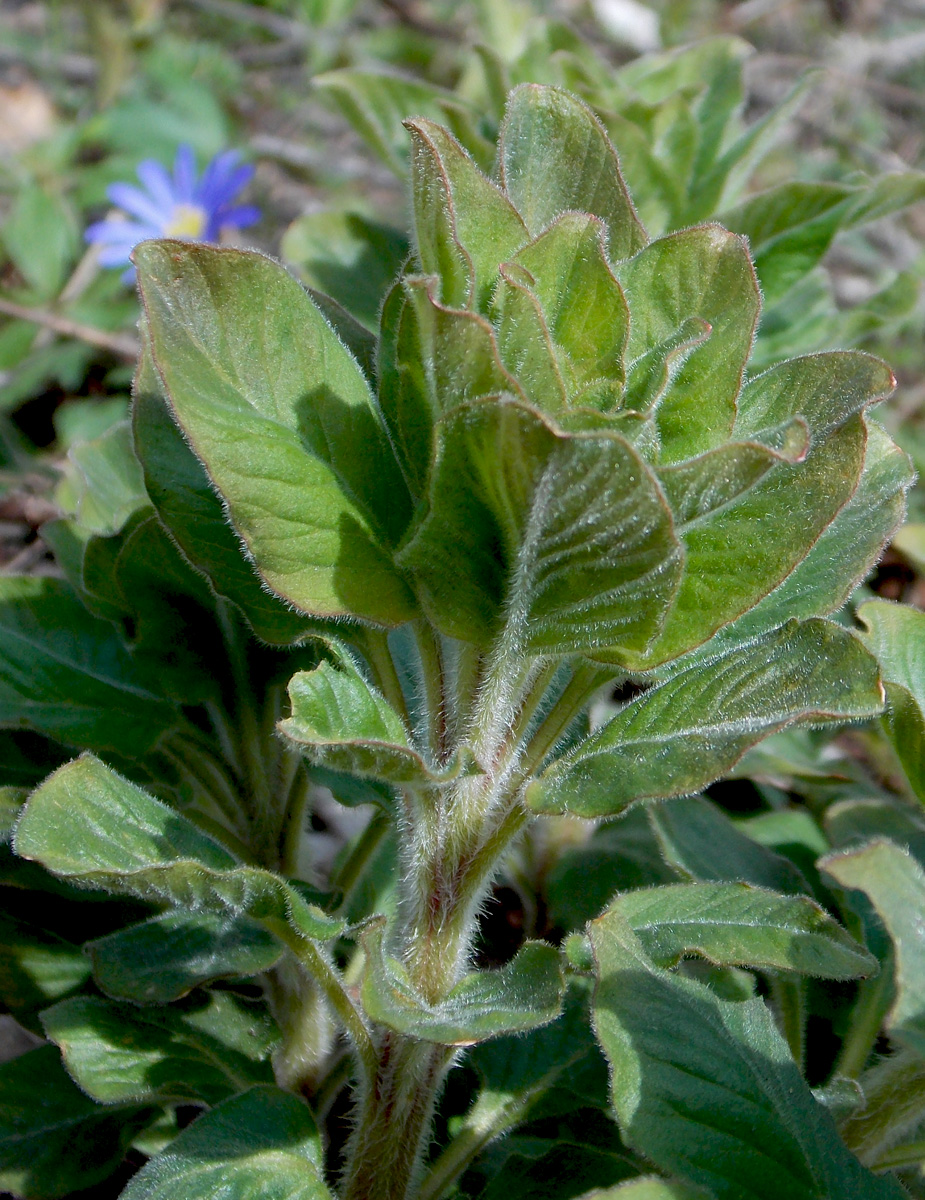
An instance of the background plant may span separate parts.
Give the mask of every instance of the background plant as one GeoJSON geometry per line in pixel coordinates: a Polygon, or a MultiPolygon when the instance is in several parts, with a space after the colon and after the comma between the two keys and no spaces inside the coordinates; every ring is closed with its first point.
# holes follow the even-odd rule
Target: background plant
{"type": "MultiPolygon", "coordinates": [[[[162,1151],[125,1194],[208,1194],[230,1178],[254,1188],[270,1163],[278,1194],[403,1194],[445,1068],[473,1043],[448,1081],[416,1194],[577,1196],[597,1187],[669,1194],[897,1194],[847,1154],[820,1102],[840,1121],[845,1142],[878,1170],[916,1166],[921,1112],[914,914],[921,902],[916,791],[922,719],[917,614],[874,601],[859,613],[887,686],[888,723],[833,744],[830,729],[768,734],[794,721],[859,720],[882,710],[876,667],[856,637],[830,621],[899,521],[910,467],[863,409],[891,391],[890,373],[863,354],[821,355],[740,383],[760,305],[745,246],[712,224],[646,243],[603,133],[588,109],[559,90],[521,88],[510,102],[500,192],[435,122],[411,124],[415,260],[388,294],[375,345],[376,273],[385,291],[405,254],[400,236],[356,218],[327,225],[364,247],[358,270],[306,258],[302,268],[353,360],[290,277],[263,259],[238,252],[153,245],[139,253],[151,351],[137,375],[134,418],[74,447],[55,499],[68,516],[42,530],[67,581],[29,577],[4,581],[6,722],[9,829],[28,787],[79,748],[95,754],[64,767],[33,794],[4,870],[21,903],[10,905],[7,1007],[61,1048],[41,1047],[6,1067],[8,1186],[24,1194],[64,1195],[105,1176],[124,1156],[162,1151]],[[685,1054],[702,1054],[717,1083],[747,1103],[763,1114],[726,1158],[705,1122],[683,1138],[664,1110],[702,1111],[685,1054]],[[319,787],[377,814],[329,872],[304,824],[319,787]],[[501,912],[523,922],[526,945],[475,916],[508,839],[501,912]],[[585,837],[570,816],[524,825],[523,793],[533,811],[625,816],[585,837]],[[694,792],[731,772],[751,817],[694,792]],[[243,556],[202,465],[215,481],[273,596],[243,556]],[[615,1074],[612,1096],[585,1009],[595,973],[594,1026],[615,1074]],[[355,1079],[363,1116],[345,1152],[349,1081],[355,1079]],[[628,338],[592,338],[582,320],[591,295],[600,328],[628,338]],[[69,898],[36,924],[35,892],[69,898]],[[35,1081],[52,1086],[58,1111],[36,1105],[35,1081]],[[652,1165],[684,1182],[642,1182],[652,1165]],[[870,1057],[882,1029],[894,1053],[870,1057]],[[61,1155],[79,1133],[92,1150],[61,1155]],[[817,1044],[823,1019],[840,1039],[817,1044]],[[194,1106],[210,1109],[178,1137],[194,1106]],[[406,1118],[385,1120],[394,1095],[406,1118]],[[309,1112],[323,1127],[326,1163],[309,1112]]],[[[797,206],[784,204],[783,235],[757,264],[764,282],[816,261],[797,206]]],[[[839,192],[839,220],[917,195],[913,174],[839,192]]],[[[740,47],[722,41],[703,55],[735,96],[740,47]]]]}

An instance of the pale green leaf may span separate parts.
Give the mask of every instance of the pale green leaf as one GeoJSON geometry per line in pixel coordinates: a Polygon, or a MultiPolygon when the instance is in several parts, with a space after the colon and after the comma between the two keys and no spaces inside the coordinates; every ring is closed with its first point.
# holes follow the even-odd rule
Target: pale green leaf
{"type": "Polygon", "coordinates": [[[0,1003],[14,1015],[30,1013],[81,989],[90,976],[91,964],[80,947],[37,924],[33,924],[9,914],[0,914],[0,1003]]]}
{"type": "Polygon", "coordinates": [[[135,255],[154,359],[176,417],[229,508],[232,521],[270,587],[304,611],[323,616],[352,614],[394,624],[414,614],[408,587],[393,568],[387,546],[398,537],[410,514],[407,492],[362,372],[300,285],[274,262],[251,252],[166,242],[144,242],[135,255]]]}
{"type": "Polygon", "coordinates": [[[695,953],[720,966],[738,965],[783,970],[828,979],[853,979],[877,972],[877,961],[808,896],[785,896],[743,883],[685,883],[632,891],[618,897],[610,907],[626,919],[649,958],[659,966],[672,967],[684,956],[695,953]]]}
{"type": "Polygon", "coordinates": [[[370,927],[362,936],[367,958],[367,968],[360,991],[364,1007],[371,1020],[417,1039],[443,1045],[467,1045],[507,1034],[530,1030],[555,1020],[561,1012],[564,989],[558,949],[541,942],[527,942],[509,964],[497,970],[473,972],[465,976],[440,1003],[431,1003],[414,988],[402,964],[387,954],[383,946],[383,926],[381,922],[370,927]]]}
{"type": "Polygon", "coordinates": [[[64,472],[70,483],[73,495],[73,511],[79,527],[87,532],[105,536],[117,533],[124,525],[133,512],[148,503],[141,469],[133,450],[131,426],[128,421],[120,421],[92,440],[79,442],[70,449],[64,472]]]}
{"type": "Polygon", "coordinates": [[[861,890],[868,896],[891,937],[895,952],[896,999],[887,1017],[887,1024],[893,1035],[925,1057],[925,924],[921,918],[925,908],[925,870],[901,847],[881,838],[855,850],[828,856],[821,860],[820,867],[844,888],[861,890]]]}
{"type": "Polygon", "coordinates": [[[56,771],[31,797],[16,828],[15,849],[21,857],[38,861],[51,872],[78,885],[102,889],[198,911],[238,914],[245,913],[259,920],[289,921],[299,935],[313,939],[337,936],[343,925],[307,902],[279,876],[265,870],[240,865],[233,855],[183,816],[86,754],[56,771]]]}
{"type": "Polygon", "coordinates": [[[701,1190],[652,1176],[632,1180],[612,1188],[598,1189],[584,1194],[577,1200],[707,1200],[707,1194],[701,1190]]]}
{"type": "Polygon", "coordinates": [[[220,1195],[246,1200],[333,1200],[323,1180],[321,1139],[308,1107],[293,1095],[275,1087],[257,1086],[220,1104],[188,1127],[160,1154],[150,1160],[122,1192],[120,1200],[213,1200],[220,1195]]]}
{"type": "Polygon", "coordinates": [[[268,1059],[274,1027],[265,1014],[230,993],[213,992],[188,1004],[141,1008],[87,996],[63,1000],[41,1014],[46,1036],[58,1045],[69,1073],[86,1093],[104,1105],[129,1101],[214,1104],[257,1083],[272,1082],[273,1074],[268,1059]]]}
{"type": "Polygon", "coordinates": [[[793,622],[747,646],[729,651],[716,659],[690,666],[631,702],[598,731],[561,758],[527,789],[527,803],[538,812],[566,812],[589,817],[614,815],[638,799],[678,796],[696,792],[727,773],[751,745],[797,721],[837,721],[871,717],[882,711],[882,697],[876,663],[857,638],[840,627],[823,621],[793,622]]]}
{"type": "Polygon", "coordinates": [[[898,1200],[902,1193],[896,1184],[870,1176],[840,1142],[830,1113],[814,1100],[762,1000],[723,1001],[704,985],[652,965],[622,915],[612,911],[590,925],[599,982],[595,998],[595,1029],[611,1065],[613,1102],[624,1139],[658,1166],[707,1191],[717,1200],[780,1200],[784,1196],[821,1200],[850,1195],[898,1200]]]}
{"type": "Polygon", "coordinates": [[[576,211],[600,217],[607,227],[609,258],[614,262],[627,258],[645,245],[646,235],[639,221],[621,175],[617,155],[600,122],[589,107],[562,89],[534,84],[522,84],[510,94],[498,146],[501,183],[534,237],[566,211],[576,211]]]}
{"type": "Polygon", "coordinates": [[[159,916],[87,943],[87,951],[96,983],[107,995],[139,1004],[166,1004],[181,997],[198,985],[225,978],[254,976],[272,968],[282,955],[283,949],[278,940],[255,921],[240,915],[169,911],[159,916]]]}

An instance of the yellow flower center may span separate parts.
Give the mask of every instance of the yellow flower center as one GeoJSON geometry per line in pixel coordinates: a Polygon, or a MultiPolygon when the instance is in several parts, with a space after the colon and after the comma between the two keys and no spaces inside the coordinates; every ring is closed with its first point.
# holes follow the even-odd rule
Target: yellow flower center
{"type": "Polygon", "coordinates": [[[205,229],[207,221],[207,214],[204,209],[197,205],[181,203],[175,206],[168,221],[164,227],[164,235],[171,237],[181,237],[197,238],[201,236],[205,229]]]}

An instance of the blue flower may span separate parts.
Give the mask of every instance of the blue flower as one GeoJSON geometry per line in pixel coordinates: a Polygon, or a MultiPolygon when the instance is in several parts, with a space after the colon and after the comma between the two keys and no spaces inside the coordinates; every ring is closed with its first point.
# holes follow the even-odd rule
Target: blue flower
{"type": "Polygon", "coordinates": [[[126,183],[115,183],[107,189],[108,198],[134,220],[120,217],[95,223],[85,231],[86,241],[100,245],[99,262],[105,267],[128,266],[122,277],[128,283],[134,279],[134,270],[130,265],[130,252],[140,242],[149,238],[172,237],[194,241],[216,242],[224,229],[248,227],[260,218],[259,208],[235,203],[236,197],[253,176],[253,167],[239,164],[239,152],[227,151],[215,156],[197,180],[192,147],[184,144],[178,148],[172,177],[160,162],[148,159],[140,163],[136,171],[142,188],[126,183]]]}

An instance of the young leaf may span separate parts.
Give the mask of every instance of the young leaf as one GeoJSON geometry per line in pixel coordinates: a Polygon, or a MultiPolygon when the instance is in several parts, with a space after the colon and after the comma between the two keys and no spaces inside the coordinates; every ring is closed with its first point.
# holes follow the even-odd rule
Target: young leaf
{"type": "Polygon", "coordinates": [[[892,938],[896,958],[895,975],[897,991],[896,999],[888,1015],[887,1023],[893,1035],[925,1057],[925,926],[921,920],[925,908],[925,871],[907,852],[891,842],[880,839],[855,850],[823,858],[820,867],[843,887],[857,889],[866,893],[892,938]]]}
{"type": "Polygon", "coordinates": [[[745,647],[730,651],[714,660],[689,667],[631,702],[603,727],[556,762],[527,789],[527,803],[537,812],[566,812],[589,817],[614,815],[638,799],[678,796],[696,792],[729,771],[745,751],[765,737],[799,720],[838,721],[875,716],[883,707],[876,663],[856,637],[839,627],[821,620],[793,622],[745,647]]]}
{"type": "Polygon", "coordinates": [[[220,979],[257,975],[272,968],[282,955],[283,949],[277,939],[256,922],[242,915],[170,911],[142,923],[130,926],[88,943],[86,948],[96,982],[107,995],[139,1004],[166,1004],[178,999],[197,986],[220,979]]]}
{"type": "Polygon", "coordinates": [[[810,893],[810,886],[803,874],[789,859],[760,844],[739,830],[720,808],[704,797],[691,796],[646,805],[649,821],[667,862],[675,869],[691,879],[708,882],[743,881],[755,886],[793,895],[810,893]]]}
{"type": "Polygon", "coordinates": [[[101,1107],[80,1091],[64,1070],[57,1047],[44,1045],[0,1065],[0,1186],[16,1195],[43,1200],[60,1200],[106,1179],[119,1166],[133,1138],[157,1116],[158,1108],[134,1103],[101,1107]]]}
{"type": "Polygon", "coordinates": [[[707,1194],[700,1189],[693,1188],[687,1185],[651,1176],[632,1180],[612,1188],[598,1189],[584,1194],[579,1200],[708,1200],[707,1194]]]}
{"type": "Polygon", "coordinates": [[[631,256],[646,243],[646,235],[639,221],[621,175],[617,156],[602,125],[589,107],[562,89],[534,84],[522,84],[510,94],[499,141],[499,162],[501,183],[533,237],[566,211],[589,213],[601,218],[607,225],[609,256],[613,263],[631,256]]]}
{"type": "Polygon", "coordinates": [[[87,1095],[104,1104],[135,1101],[212,1105],[255,1084],[272,1081],[273,1075],[268,1059],[269,1049],[265,1015],[252,1012],[231,993],[209,993],[205,1004],[146,1008],[117,1004],[94,997],[77,997],[58,1003],[41,1014],[46,1036],[58,1045],[69,1073],[87,1095]]]}
{"type": "Polygon", "coordinates": [[[343,925],[307,902],[279,876],[257,868],[241,866],[231,854],[182,815],[157,800],[92,757],[85,755],[55,772],[31,797],[16,828],[15,849],[21,857],[37,860],[50,871],[80,885],[166,902],[180,907],[222,914],[246,913],[256,919],[287,920],[302,937],[323,939],[339,935],[343,925]]]}
{"type": "Polygon", "coordinates": [[[624,917],[650,959],[659,966],[672,967],[686,955],[694,952],[720,966],[741,965],[782,970],[829,979],[852,979],[876,973],[878,961],[844,931],[820,906],[806,896],[784,896],[742,883],[686,883],[631,891],[616,899],[610,908],[624,917]]]}
{"type": "Polygon", "coordinates": [[[0,581],[0,724],[34,730],[68,745],[133,757],[144,757],[164,734],[182,722],[178,709],[151,689],[149,678],[141,672],[111,623],[90,615],[69,586],[52,578],[8,576],[0,581]]]}
{"type": "Polygon", "coordinates": [[[192,565],[205,574],[215,590],[239,607],[259,637],[272,644],[289,644],[304,637],[313,624],[264,587],[257,572],[246,557],[205,470],[187,444],[164,399],[162,386],[146,348],[142,354],[134,386],[134,431],[136,452],[143,466],[146,488],[158,515],[192,565]]]}
{"type": "Polygon", "coordinates": [[[71,483],[74,493],[74,508],[77,524],[82,531],[108,537],[120,531],[133,512],[147,503],[143,479],[139,464],[133,452],[131,428],[127,421],[120,421],[94,439],[79,442],[69,450],[65,476],[71,483]]]}
{"type": "Polygon", "coordinates": [[[308,614],[324,616],[353,614],[389,625],[414,614],[410,593],[392,565],[387,546],[399,536],[409,516],[408,495],[362,372],[301,287],[280,266],[257,254],[202,245],[147,242],[136,251],[136,263],[155,363],[178,421],[229,507],[231,518],[270,587],[308,614]]]}
{"type": "Polygon", "coordinates": [[[610,1064],[613,1101],[624,1139],[659,1166],[708,1191],[717,1200],[778,1200],[785,1195],[815,1200],[851,1195],[898,1200],[902,1193],[895,1183],[870,1176],[840,1142],[831,1116],[812,1096],[762,1000],[731,1002],[720,999],[708,987],[652,965],[620,913],[610,912],[590,925],[599,982],[595,1000],[595,1029],[610,1064]]]}
{"type": "Polygon", "coordinates": [[[527,228],[511,202],[493,182],[487,178],[445,128],[423,118],[404,122],[412,141],[412,193],[414,205],[417,256],[423,274],[439,276],[441,282],[439,298],[446,307],[483,309],[496,283],[499,265],[509,259],[529,240],[527,228]]]}
{"type": "Polygon", "coordinates": [[[371,926],[362,937],[368,965],[361,988],[364,1009],[372,1020],[417,1039],[443,1045],[467,1045],[502,1035],[529,1030],[553,1021],[560,1014],[564,989],[558,950],[544,943],[528,941],[509,964],[497,970],[472,972],[463,979],[440,1004],[430,1004],[414,990],[401,963],[385,954],[383,946],[383,926],[381,922],[371,926]]]}
{"type": "Polygon", "coordinates": [[[673,462],[694,456],[722,444],[731,433],[736,417],[736,398],[741,386],[760,310],[758,285],[744,240],[714,225],[674,233],[651,243],[631,260],[620,265],[616,273],[626,294],[631,314],[627,361],[631,363],[677,337],[684,324],[694,318],[709,324],[711,336],[701,344],[692,346],[675,373],[659,405],[656,418],[661,439],[663,462],[673,462]]]}
{"type": "Polygon", "coordinates": [[[314,671],[297,673],[290,682],[291,716],[279,723],[280,731],[304,751],[314,764],[358,776],[406,786],[424,786],[450,779],[462,769],[459,755],[442,769],[428,763],[420,751],[413,747],[401,718],[382,696],[366,680],[348,653],[341,651],[336,664],[325,660],[314,671]]]}
{"type": "Polygon", "coordinates": [[[659,628],[676,587],[681,561],[668,510],[648,468],[625,440],[611,433],[562,435],[533,411],[517,403],[501,400],[460,407],[443,420],[429,513],[399,560],[415,573],[419,589],[441,630],[449,635],[485,644],[496,634],[503,615],[527,653],[580,651],[599,645],[643,646],[659,628]]]}
{"type": "Polygon", "coordinates": [[[867,629],[862,638],[880,663],[886,688],[888,710],[885,719],[885,726],[911,786],[921,801],[925,802],[925,615],[913,608],[881,601],[869,601],[858,609],[858,618],[867,629]]]}
{"type": "Polygon", "coordinates": [[[193,1123],[160,1154],[150,1160],[121,1194],[121,1200],[211,1200],[219,1194],[248,1200],[333,1200],[323,1181],[323,1161],[320,1137],[308,1107],[293,1095],[273,1086],[257,1086],[220,1104],[193,1123]]]}

